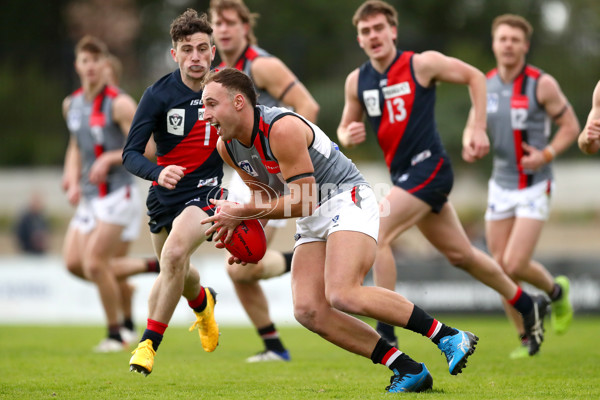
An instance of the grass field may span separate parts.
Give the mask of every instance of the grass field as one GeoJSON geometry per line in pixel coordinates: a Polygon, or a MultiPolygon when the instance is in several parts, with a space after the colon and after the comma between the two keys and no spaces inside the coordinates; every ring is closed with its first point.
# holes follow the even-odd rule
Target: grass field
{"type": "MultiPolygon", "coordinates": [[[[170,327],[156,357],[153,373],[148,377],[128,372],[129,353],[95,354],[89,350],[104,335],[104,327],[0,326],[0,398],[5,399],[326,399],[376,399],[397,396],[383,392],[391,374],[387,368],[341,350],[301,327],[284,327],[279,330],[294,359],[289,363],[245,364],[244,359],[262,347],[254,331],[248,327],[223,327],[219,346],[214,353],[203,353],[197,336],[181,326],[170,327]]],[[[456,376],[449,375],[445,358],[431,342],[412,332],[399,330],[400,348],[415,359],[426,363],[434,378],[433,391],[420,394],[400,394],[409,398],[440,399],[600,399],[600,349],[597,338],[600,331],[600,317],[577,317],[567,335],[559,337],[549,331],[540,354],[529,359],[516,361],[508,359],[507,354],[516,344],[515,336],[507,321],[499,316],[480,316],[464,317],[446,315],[439,318],[453,326],[474,331],[481,339],[463,374],[456,376]]]]}

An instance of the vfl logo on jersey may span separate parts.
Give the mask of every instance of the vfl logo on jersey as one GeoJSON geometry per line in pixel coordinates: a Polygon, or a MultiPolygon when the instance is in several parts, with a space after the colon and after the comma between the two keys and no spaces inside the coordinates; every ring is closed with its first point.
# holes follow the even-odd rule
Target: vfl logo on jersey
{"type": "Polygon", "coordinates": [[[258,177],[258,173],[256,172],[252,166],[247,160],[243,160],[238,163],[238,165],[240,168],[241,169],[250,175],[254,177],[258,177]]]}
{"type": "Polygon", "coordinates": [[[499,102],[499,98],[497,93],[488,93],[487,98],[487,113],[496,113],[498,110],[499,102]]]}
{"type": "Polygon", "coordinates": [[[377,117],[381,116],[381,111],[379,97],[379,90],[375,89],[370,89],[372,90],[367,90],[363,91],[363,99],[367,113],[371,117],[377,117]]]}
{"type": "Polygon", "coordinates": [[[403,82],[387,87],[383,87],[382,90],[385,99],[389,99],[401,96],[410,94],[411,92],[410,86],[408,82],[403,82]]]}
{"type": "Polygon", "coordinates": [[[172,134],[181,136],[185,135],[184,134],[185,109],[172,109],[167,112],[167,131],[172,134]]]}
{"type": "Polygon", "coordinates": [[[73,109],[68,111],[67,116],[67,125],[69,130],[71,131],[75,131],[79,130],[82,124],[82,115],[81,110],[75,109],[73,109]]]}
{"type": "Polygon", "coordinates": [[[204,120],[205,109],[203,108],[199,108],[198,111],[198,120],[204,120]]]}

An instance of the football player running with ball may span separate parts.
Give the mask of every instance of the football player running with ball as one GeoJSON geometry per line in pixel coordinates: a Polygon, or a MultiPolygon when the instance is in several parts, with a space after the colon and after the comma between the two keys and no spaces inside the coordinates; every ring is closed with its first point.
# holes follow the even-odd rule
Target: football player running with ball
{"type": "Polygon", "coordinates": [[[213,224],[206,233],[216,232],[215,240],[224,236],[226,243],[242,219],[261,217],[277,219],[298,217],[295,248],[292,263],[292,289],[295,317],[304,326],[337,346],[390,368],[393,372],[388,392],[419,392],[431,388],[433,379],[427,368],[388,343],[369,325],[352,315],[359,315],[376,319],[417,332],[431,339],[446,356],[450,374],[460,374],[479,339],[473,334],[456,329],[439,322],[398,293],[384,288],[361,285],[374,261],[379,223],[379,209],[374,193],[356,167],[337,147],[320,128],[299,115],[283,108],[258,106],[254,85],[247,75],[235,69],[225,69],[209,77],[203,92],[206,119],[219,129],[220,139],[216,146],[222,158],[242,176],[252,191],[253,200],[243,205],[221,200],[210,200],[222,209],[219,213],[203,220],[202,224],[213,224]]]}

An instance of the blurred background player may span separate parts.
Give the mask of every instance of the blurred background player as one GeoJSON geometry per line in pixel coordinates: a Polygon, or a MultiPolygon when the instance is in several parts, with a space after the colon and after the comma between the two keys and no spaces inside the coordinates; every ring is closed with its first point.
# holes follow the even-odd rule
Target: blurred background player
{"type": "MultiPolygon", "coordinates": [[[[573,310],[569,300],[569,279],[564,276],[553,277],[541,263],[531,258],[550,212],[550,201],[554,186],[552,162],[555,157],[566,150],[576,139],[580,129],[577,117],[555,79],[537,68],[526,63],[533,28],[525,19],[517,15],[506,14],[496,17],[492,24],[492,49],[498,66],[487,73],[487,123],[492,141],[493,157],[493,169],[488,190],[488,204],[485,217],[487,245],[494,258],[515,282],[526,282],[547,293],[552,302],[551,326],[555,332],[561,334],[567,331],[572,319],[573,310]],[[550,141],[550,122],[554,122],[559,128],[550,141]]],[[[522,345],[510,354],[511,358],[528,357],[528,339],[522,321],[511,306],[504,300],[505,310],[517,328],[522,345]]]]}
{"type": "MultiPolygon", "coordinates": [[[[214,33],[215,44],[222,62],[217,68],[233,67],[247,74],[252,80],[258,94],[258,103],[267,106],[282,106],[292,109],[312,122],[316,122],[319,106],[305,87],[284,63],[258,46],[253,30],[258,15],[250,12],[242,0],[211,0],[209,12],[214,33]]],[[[259,281],[282,275],[290,270],[292,254],[269,250],[261,261],[257,264],[242,265],[238,264],[227,265],[227,271],[232,280],[238,297],[246,312],[264,343],[265,349],[257,354],[248,358],[247,362],[276,361],[290,361],[290,354],[283,345],[278,332],[270,317],[268,303],[259,281]]],[[[250,201],[250,191],[236,172],[235,172],[228,188],[228,200],[244,203],[250,201]]],[[[285,226],[286,219],[266,221],[265,232],[268,243],[272,241],[277,229],[285,226]]]]}
{"type": "Polygon", "coordinates": [[[190,264],[190,256],[206,239],[206,227],[198,222],[214,213],[214,206],[209,203],[209,198],[220,198],[224,163],[215,148],[218,137],[216,129],[203,119],[204,109],[201,99],[204,77],[209,72],[216,50],[212,42],[212,29],[205,14],[199,15],[194,9],[189,9],[172,21],[170,29],[172,47],[170,55],[179,68],[164,76],[145,91],[136,112],[123,154],[123,161],[126,168],[137,176],[154,182],[148,192],[147,203],[153,249],[161,262],[161,270],[149,294],[147,327],[136,350],[130,360],[130,369],[147,375],[152,372],[155,353],[161,343],[165,331],[181,296],[185,297],[197,318],[190,330],[198,329],[203,349],[208,352],[214,351],[218,345],[219,331],[214,315],[216,292],[212,289],[201,285],[199,272],[190,264]],[[156,145],[157,164],[149,161],[143,154],[152,134],[156,145]]]}
{"type": "Polygon", "coordinates": [[[578,138],[578,145],[582,152],[586,154],[596,154],[600,148],[600,80],[595,87],[592,98],[592,106],[588,116],[586,124],[578,138]]]}
{"type": "Polygon", "coordinates": [[[86,36],[77,43],[75,50],[75,68],[82,87],[63,100],[63,113],[71,135],[65,158],[63,184],[69,203],[78,207],[66,233],[63,254],[67,269],[76,276],[94,282],[98,289],[108,323],[108,336],[94,350],[100,352],[110,352],[123,350],[125,344],[136,340],[138,336],[134,329],[131,313],[132,287],[123,279],[129,275],[158,269],[157,261],[138,258],[126,258],[131,242],[138,237],[141,219],[141,201],[133,176],[123,168],[121,160],[122,149],[136,109],[136,101],[116,87],[106,83],[107,53],[106,44],[94,37],[86,36]],[[119,312],[121,309],[124,321],[121,327],[119,312]]]}
{"type": "Polygon", "coordinates": [[[49,247],[50,233],[50,225],[48,217],[45,210],[43,198],[41,193],[37,191],[33,191],[29,201],[18,217],[13,228],[17,246],[19,250],[27,254],[42,255],[46,253],[49,247]]]}
{"type": "MultiPolygon", "coordinates": [[[[485,131],[486,125],[485,102],[486,98],[485,77],[479,70],[459,60],[434,51],[417,53],[396,50],[397,26],[397,11],[390,5],[382,1],[366,1],[354,13],[353,22],[357,29],[358,43],[370,59],[348,75],[345,86],[345,104],[338,130],[338,137],[344,146],[355,146],[367,139],[363,116],[365,111],[382,149],[394,186],[381,202],[381,218],[377,251],[373,270],[375,285],[394,290],[396,282],[396,266],[391,244],[394,239],[409,228],[416,225],[428,241],[440,251],[452,265],[460,268],[499,293],[517,309],[526,321],[527,334],[531,338],[529,352],[535,355],[543,340],[543,319],[548,303],[544,296],[532,297],[520,289],[491,257],[471,244],[448,197],[453,184],[453,171],[437,130],[434,115],[436,82],[446,82],[465,85],[469,88],[474,118],[467,123],[463,135],[463,159],[472,162],[484,156],[489,151],[489,142],[485,131]]],[[[398,342],[392,326],[381,321],[377,327],[379,333],[392,343],[398,342]]]]}

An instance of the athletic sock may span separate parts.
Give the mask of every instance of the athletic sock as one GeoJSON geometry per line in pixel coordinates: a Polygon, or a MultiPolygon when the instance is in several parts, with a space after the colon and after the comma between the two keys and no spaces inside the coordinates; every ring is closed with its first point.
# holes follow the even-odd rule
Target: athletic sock
{"type": "Polygon", "coordinates": [[[391,370],[400,375],[403,375],[407,373],[414,374],[420,373],[422,369],[421,365],[399,350],[391,345],[386,341],[384,339],[380,338],[373,351],[370,358],[374,364],[382,364],[386,366],[391,370]]]}
{"type": "Polygon", "coordinates": [[[194,300],[188,301],[189,306],[195,311],[195,312],[200,313],[206,308],[207,304],[207,300],[205,288],[201,286],[201,289],[198,295],[194,300]]]}
{"type": "Polygon", "coordinates": [[[550,300],[553,302],[561,299],[563,294],[562,287],[556,283],[555,282],[552,290],[549,294],[550,300]]]}
{"type": "Polygon", "coordinates": [[[129,330],[134,331],[135,329],[135,327],[131,317],[126,317],[123,322],[123,327],[129,330]]]}
{"type": "Polygon", "coordinates": [[[164,333],[168,325],[148,318],[147,321],[147,327],[144,332],[140,341],[141,343],[149,338],[152,342],[153,348],[156,352],[163,338],[164,333]]]}
{"type": "Polygon", "coordinates": [[[280,353],[287,351],[280,340],[279,334],[275,327],[273,323],[265,327],[257,329],[259,335],[263,341],[265,346],[266,350],[271,350],[280,353]]]}
{"type": "Polygon", "coordinates": [[[156,273],[160,273],[160,265],[158,259],[149,259],[145,262],[147,263],[146,268],[147,266],[147,272],[153,273],[152,272],[156,273]]]}
{"type": "Polygon", "coordinates": [[[522,346],[527,346],[529,342],[529,339],[526,334],[520,334],[519,336],[519,340],[522,346]]]}
{"type": "Polygon", "coordinates": [[[291,271],[292,260],[293,256],[293,252],[289,252],[285,253],[282,253],[283,256],[285,260],[285,269],[284,273],[291,271]]]}
{"type": "Polygon", "coordinates": [[[519,287],[515,296],[511,299],[507,301],[511,304],[521,315],[527,315],[532,311],[533,307],[533,301],[530,296],[519,287]]]}
{"type": "Polygon", "coordinates": [[[395,334],[394,330],[394,326],[378,321],[377,320],[377,324],[376,328],[377,332],[381,334],[383,336],[390,339],[394,338],[395,334]]]}
{"type": "Polygon", "coordinates": [[[118,325],[109,325],[108,328],[108,338],[123,342],[123,340],[120,333],[120,326],[118,325]]]}
{"type": "Polygon", "coordinates": [[[443,337],[453,335],[458,333],[457,330],[438,321],[417,306],[415,304],[413,311],[405,328],[418,333],[429,338],[431,340],[437,345],[443,337]]]}

